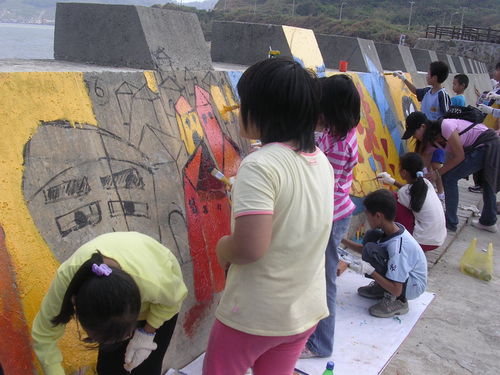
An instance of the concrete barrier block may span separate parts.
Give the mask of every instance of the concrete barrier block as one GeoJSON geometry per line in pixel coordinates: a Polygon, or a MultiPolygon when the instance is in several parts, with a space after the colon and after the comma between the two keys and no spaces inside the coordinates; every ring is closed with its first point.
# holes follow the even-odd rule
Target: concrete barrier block
{"type": "Polygon", "coordinates": [[[432,50],[430,50],[428,51],[431,59],[431,61],[438,61],[439,59],[436,52],[432,50]]]}
{"type": "Polygon", "coordinates": [[[449,56],[451,61],[452,61],[455,68],[455,71],[458,73],[464,73],[464,69],[462,64],[458,56],[449,56]]]}
{"type": "Polygon", "coordinates": [[[470,72],[470,67],[467,66],[464,58],[460,56],[459,55],[459,59],[461,63],[463,69],[463,73],[466,74],[471,74],[472,72],[471,70],[470,72]]]}
{"type": "Polygon", "coordinates": [[[410,49],[413,58],[418,72],[427,72],[429,67],[429,64],[432,62],[431,57],[428,50],[414,49],[410,49]]]}
{"type": "Polygon", "coordinates": [[[246,65],[251,65],[268,57],[269,49],[279,50],[282,56],[291,57],[292,55],[281,25],[271,25],[237,22],[214,22],[212,31],[211,54],[213,61],[246,65]]]}
{"type": "Polygon", "coordinates": [[[383,71],[382,67],[377,50],[373,41],[366,39],[358,38],[358,42],[361,50],[362,55],[366,65],[368,72],[381,72],[383,71]]]}
{"type": "Polygon", "coordinates": [[[54,55],[55,59],[104,65],[149,69],[184,69],[201,70],[212,69],[210,57],[197,17],[193,14],[139,6],[74,3],[57,3],[54,45],[54,55]]]}
{"type": "Polygon", "coordinates": [[[349,37],[334,35],[316,34],[316,39],[323,57],[326,68],[331,69],[338,69],[339,63],[341,60],[348,61],[348,69],[351,71],[368,72],[367,68],[358,39],[358,38],[349,37]]]}
{"type": "Polygon", "coordinates": [[[407,71],[404,60],[398,45],[394,44],[386,43],[374,43],[377,50],[380,61],[384,70],[389,70],[393,71],[398,70],[407,71]]]}
{"type": "Polygon", "coordinates": [[[453,61],[450,55],[445,55],[446,60],[444,61],[449,65],[450,69],[450,73],[452,73],[456,74],[457,72],[457,70],[453,61]]]}
{"type": "Polygon", "coordinates": [[[217,62],[245,65],[251,65],[268,57],[269,50],[279,50],[281,56],[292,58],[307,68],[311,68],[320,75],[324,75],[325,68],[322,55],[313,31],[309,29],[278,25],[237,22],[214,22],[212,30],[211,53],[212,59],[217,62]]]}

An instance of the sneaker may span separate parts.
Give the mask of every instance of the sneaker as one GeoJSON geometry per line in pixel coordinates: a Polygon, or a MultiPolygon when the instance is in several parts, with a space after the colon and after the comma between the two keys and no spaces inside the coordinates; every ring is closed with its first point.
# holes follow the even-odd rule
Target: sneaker
{"type": "Polygon", "coordinates": [[[494,233],[496,233],[498,230],[497,225],[495,224],[488,226],[482,224],[477,221],[473,221],[472,224],[472,226],[476,228],[494,233]]]}
{"type": "Polygon", "coordinates": [[[319,355],[313,352],[305,346],[301,353],[299,357],[301,359],[317,358],[321,357],[319,355]]]}
{"type": "Polygon", "coordinates": [[[380,299],[384,297],[385,291],[379,284],[374,281],[369,284],[369,285],[362,287],[358,288],[358,294],[366,298],[376,299],[380,299]]]}
{"type": "Polygon", "coordinates": [[[472,186],[468,187],[468,189],[470,192],[477,193],[482,193],[483,189],[481,186],[472,186]]]}
{"type": "Polygon", "coordinates": [[[384,298],[378,303],[374,305],[369,308],[369,313],[373,316],[383,318],[387,318],[392,317],[396,315],[403,315],[409,312],[408,302],[403,302],[392,295],[386,292],[384,298]]]}

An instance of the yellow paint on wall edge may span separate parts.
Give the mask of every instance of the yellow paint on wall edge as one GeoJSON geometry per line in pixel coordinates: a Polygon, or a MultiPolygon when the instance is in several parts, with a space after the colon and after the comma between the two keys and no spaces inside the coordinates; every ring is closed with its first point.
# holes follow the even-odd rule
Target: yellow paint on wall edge
{"type": "MultiPolygon", "coordinates": [[[[0,223],[3,227],[6,235],[6,244],[14,266],[25,318],[28,326],[30,327],[59,264],[36,227],[25,201],[22,189],[23,173],[23,149],[36,131],[41,121],[67,120],[74,126],[79,123],[97,125],[90,98],[82,73],[64,72],[24,72],[22,73],[0,73],[0,125],[2,136],[0,140],[1,167],[0,202],[0,223]]],[[[60,344],[68,372],[75,371],[95,361],[95,353],[84,349],[79,342],[75,330],[70,326],[60,344]]]]}

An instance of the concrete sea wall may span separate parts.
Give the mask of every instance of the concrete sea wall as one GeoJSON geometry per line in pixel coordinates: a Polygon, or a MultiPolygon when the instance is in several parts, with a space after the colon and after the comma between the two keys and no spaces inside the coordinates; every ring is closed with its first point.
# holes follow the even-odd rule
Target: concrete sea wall
{"type": "MultiPolygon", "coordinates": [[[[222,71],[219,62],[247,65],[266,57],[269,42],[273,48],[281,43],[283,51],[317,72],[336,73],[322,55],[334,56],[336,52],[323,50],[336,45],[345,46],[346,40],[336,43],[331,35],[318,45],[312,32],[304,29],[254,26],[250,24],[229,25],[234,32],[235,28],[258,29],[260,35],[270,32],[264,47],[248,54],[250,61],[227,61],[223,58],[214,58],[214,49],[224,56],[231,55],[214,38],[212,56],[216,62],[214,70],[208,49],[197,32],[187,35],[188,44],[179,40],[179,34],[167,35],[163,32],[177,15],[167,11],[132,7],[94,5],[111,17],[94,19],[94,27],[82,33],[81,45],[92,46],[102,23],[115,17],[117,9],[128,23],[115,22],[112,30],[126,39],[129,32],[145,34],[140,46],[136,45],[131,59],[126,49],[107,49],[105,42],[89,61],[82,50],[76,50],[70,36],[56,40],[56,52],[72,61],[93,63],[98,65],[63,62],[0,62],[0,299],[0,363],[8,375],[35,374],[39,369],[31,349],[30,327],[58,266],[86,241],[108,231],[139,231],[154,237],[171,249],[180,263],[190,293],[181,311],[173,341],[164,360],[164,368],[183,367],[205,350],[215,308],[224,286],[224,273],[216,261],[215,246],[219,237],[230,232],[230,204],[225,186],[209,174],[216,167],[227,176],[234,176],[241,160],[248,152],[248,142],[238,136],[238,112],[224,109],[239,103],[235,88],[244,66],[222,71]]],[[[353,39],[350,47],[359,61],[352,62],[360,71],[349,71],[362,98],[362,118],[358,127],[359,163],[355,170],[352,194],[358,205],[365,194],[381,187],[374,178],[378,172],[387,171],[399,178],[398,159],[408,146],[400,140],[405,116],[420,106],[399,78],[382,74],[390,60],[390,70],[403,69],[417,86],[425,86],[425,73],[419,72],[410,52],[399,47],[386,47],[383,57],[373,41],[353,39]],[[386,59],[391,52],[395,59],[386,59]]],[[[94,373],[95,353],[85,349],[78,340],[75,326],[70,324],[61,343],[67,373],[94,373]]],[[[478,71],[470,74],[471,84],[465,95],[470,103],[475,100],[473,89],[486,90],[489,84],[487,73],[478,71]]],[[[87,4],[60,4],[58,9],[68,17],[77,17],[83,5],[86,14],[94,14],[97,8],[87,4]]],[[[61,33],[71,22],[56,25],[56,34],[61,33]]],[[[445,85],[451,94],[451,82],[449,78],[445,85]]],[[[76,21],[72,24],[75,29],[83,27],[76,21]]]]}

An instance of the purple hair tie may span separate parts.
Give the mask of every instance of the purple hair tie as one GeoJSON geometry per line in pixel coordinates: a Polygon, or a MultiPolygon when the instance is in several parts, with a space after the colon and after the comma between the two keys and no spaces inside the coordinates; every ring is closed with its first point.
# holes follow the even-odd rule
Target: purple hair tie
{"type": "Polygon", "coordinates": [[[107,265],[103,263],[103,264],[98,265],[94,263],[92,266],[92,272],[99,276],[108,276],[112,273],[112,269],[107,265]]]}

